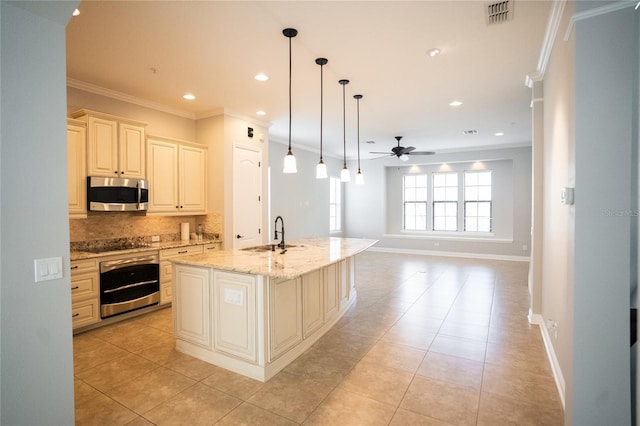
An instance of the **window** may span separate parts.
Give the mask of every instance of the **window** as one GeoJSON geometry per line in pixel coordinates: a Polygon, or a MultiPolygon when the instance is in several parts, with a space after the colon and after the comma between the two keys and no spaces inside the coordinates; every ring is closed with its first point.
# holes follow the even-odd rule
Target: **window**
{"type": "Polygon", "coordinates": [[[333,177],[329,177],[330,189],[330,194],[329,205],[330,209],[329,222],[329,232],[336,232],[341,231],[341,183],[340,179],[333,177]]]}
{"type": "Polygon", "coordinates": [[[404,229],[409,230],[427,230],[427,174],[420,175],[404,175],[403,180],[404,218],[404,229]]]}
{"type": "Polygon", "coordinates": [[[491,171],[469,171],[464,173],[464,230],[471,232],[492,232],[492,217],[491,213],[492,207],[492,186],[491,171]]]}
{"type": "Polygon", "coordinates": [[[458,231],[458,173],[433,173],[433,231],[458,231]]]}

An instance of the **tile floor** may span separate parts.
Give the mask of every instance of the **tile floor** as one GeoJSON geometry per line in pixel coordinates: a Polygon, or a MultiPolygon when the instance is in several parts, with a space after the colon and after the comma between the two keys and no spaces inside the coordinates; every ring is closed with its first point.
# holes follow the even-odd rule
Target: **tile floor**
{"type": "Polygon", "coordinates": [[[358,301],[333,328],[310,349],[267,383],[260,383],[177,352],[173,348],[171,309],[164,309],[137,318],[74,336],[76,425],[366,425],[563,425],[563,412],[538,328],[527,323],[528,298],[527,283],[528,264],[520,262],[474,260],[367,252],[358,257],[356,273],[358,301]]]}

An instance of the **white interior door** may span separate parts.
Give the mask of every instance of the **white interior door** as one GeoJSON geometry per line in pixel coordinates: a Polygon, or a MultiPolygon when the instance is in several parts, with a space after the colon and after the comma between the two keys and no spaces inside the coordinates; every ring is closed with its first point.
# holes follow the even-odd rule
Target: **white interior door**
{"type": "Polygon", "coordinates": [[[233,248],[244,248],[262,244],[262,183],[261,162],[262,154],[261,150],[237,145],[234,147],[233,212],[233,248]]]}

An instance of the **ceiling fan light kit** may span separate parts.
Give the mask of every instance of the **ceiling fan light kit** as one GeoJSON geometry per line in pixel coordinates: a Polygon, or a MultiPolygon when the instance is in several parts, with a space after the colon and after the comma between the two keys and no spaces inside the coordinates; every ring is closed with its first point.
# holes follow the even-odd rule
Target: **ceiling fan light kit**
{"type": "Polygon", "coordinates": [[[341,171],[341,182],[350,182],[350,173],[347,167],[346,158],[346,115],[345,92],[345,87],[350,81],[342,78],[338,83],[342,85],[343,91],[343,168],[341,171]]]}
{"type": "Polygon", "coordinates": [[[317,58],[315,62],[320,66],[320,157],[319,162],[316,167],[316,179],[324,179],[328,177],[326,165],[323,160],[323,66],[327,64],[328,60],[325,58],[317,58]]]}
{"type": "Polygon", "coordinates": [[[288,151],[284,159],[284,164],[283,173],[297,173],[296,159],[292,152],[291,147],[291,120],[292,116],[291,99],[292,66],[291,43],[291,39],[297,35],[297,30],[292,28],[287,28],[283,30],[283,35],[289,39],[289,122],[288,151]]]}

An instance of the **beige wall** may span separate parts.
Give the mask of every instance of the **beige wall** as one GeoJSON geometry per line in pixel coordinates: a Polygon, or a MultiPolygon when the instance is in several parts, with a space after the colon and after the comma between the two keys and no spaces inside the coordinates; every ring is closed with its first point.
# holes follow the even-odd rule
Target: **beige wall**
{"type": "Polygon", "coordinates": [[[575,43],[572,37],[568,42],[563,39],[569,20],[574,10],[573,3],[568,3],[565,8],[563,17],[544,78],[544,130],[543,139],[544,173],[542,178],[543,192],[543,220],[542,237],[542,276],[541,313],[544,327],[548,327],[553,323],[557,324],[557,328],[548,328],[549,336],[566,382],[572,369],[573,294],[573,251],[574,207],[561,204],[560,199],[561,187],[575,187],[574,88],[575,43]]]}

